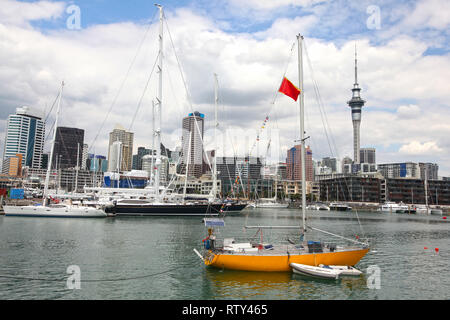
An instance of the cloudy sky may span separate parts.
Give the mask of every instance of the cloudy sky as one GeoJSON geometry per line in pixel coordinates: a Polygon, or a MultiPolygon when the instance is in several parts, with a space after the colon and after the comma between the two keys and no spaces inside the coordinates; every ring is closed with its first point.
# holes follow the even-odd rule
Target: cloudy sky
{"type": "MultiPolygon", "coordinates": [[[[361,133],[361,147],[376,147],[378,163],[409,161],[437,162],[440,167],[439,176],[450,176],[450,57],[449,48],[450,2],[445,0],[387,1],[266,0],[189,0],[185,1],[161,1],[167,18],[164,33],[162,139],[171,150],[180,145],[182,117],[195,110],[205,113],[205,143],[209,149],[213,146],[214,90],[214,72],[219,78],[219,154],[266,155],[272,160],[282,160],[299,137],[298,104],[288,97],[276,93],[283,75],[298,84],[296,34],[305,35],[304,80],[306,132],[315,160],[327,156],[353,156],[351,111],[347,105],[354,80],[354,53],[356,44],[358,52],[358,79],[365,104],[362,114],[361,133]],[[262,129],[266,115],[270,119],[262,129]]],[[[117,123],[135,133],[135,152],[138,146],[151,147],[152,104],[157,92],[157,75],[154,67],[158,51],[158,11],[151,0],[107,0],[35,1],[0,0],[0,153],[3,149],[7,117],[18,107],[26,105],[49,112],[58,92],[61,81],[65,80],[60,125],[82,128],[91,153],[107,155],[108,134],[117,123]]],[[[54,108],[46,126],[50,129],[53,119],[54,108]]]]}

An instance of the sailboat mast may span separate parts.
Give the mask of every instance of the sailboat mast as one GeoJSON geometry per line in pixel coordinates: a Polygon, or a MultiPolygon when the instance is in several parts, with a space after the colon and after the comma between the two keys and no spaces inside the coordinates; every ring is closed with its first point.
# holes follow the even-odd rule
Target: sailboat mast
{"type": "Polygon", "coordinates": [[[45,206],[45,200],[48,190],[49,181],[52,162],[54,151],[54,147],[56,139],[56,133],[58,125],[58,117],[59,119],[61,101],[63,90],[64,85],[64,81],[62,81],[59,96],[57,110],[55,122],[54,127],[53,139],[52,142],[50,154],[48,162],[48,166],[46,176],[44,187],[43,199],[43,203],[45,206]]]}
{"type": "Polygon", "coordinates": [[[216,199],[217,195],[217,129],[219,124],[218,123],[218,110],[217,112],[218,104],[218,79],[217,74],[214,74],[215,82],[215,114],[214,135],[214,144],[213,175],[213,199],[216,199]]]}
{"type": "Polygon", "coordinates": [[[78,142],[77,147],[77,162],[76,169],[75,186],[75,193],[77,192],[78,186],[78,179],[79,163],[79,149],[80,145],[78,142]]]}
{"type": "Polygon", "coordinates": [[[155,162],[155,158],[154,160],[155,154],[154,155],[155,145],[155,104],[153,99],[152,102],[152,137],[151,156],[151,162],[150,179],[150,183],[154,185],[155,181],[154,180],[155,174],[154,176],[155,169],[154,171],[155,162]]]}
{"type": "Polygon", "coordinates": [[[157,138],[156,144],[156,165],[155,188],[155,197],[159,200],[160,175],[161,167],[161,121],[162,99],[162,84],[163,54],[163,7],[157,3],[156,5],[159,9],[160,14],[159,39],[159,55],[158,64],[159,82],[157,98],[157,104],[155,110],[157,122],[156,134],[157,138]]]}
{"type": "Polygon", "coordinates": [[[298,58],[299,84],[300,94],[299,98],[300,116],[300,129],[301,151],[301,166],[302,188],[302,214],[303,230],[306,231],[306,222],[305,224],[306,216],[306,199],[305,164],[305,150],[304,127],[304,102],[303,79],[303,71],[302,48],[303,37],[299,34],[297,35],[298,45],[298,58]]]}

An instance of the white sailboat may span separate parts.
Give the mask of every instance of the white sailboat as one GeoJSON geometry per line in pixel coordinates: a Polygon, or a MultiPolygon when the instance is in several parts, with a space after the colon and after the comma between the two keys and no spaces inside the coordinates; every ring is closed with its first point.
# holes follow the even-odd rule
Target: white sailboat
{"type": "Polygon", "coordinates": [[[50,173],[52,162],[57,127],[62,95],[64,84],[62,81],[59,97],[53,137],[50,156],[47,170],[43,195],[43,205],[14,206],[10,205],[5,205],[4,207],[5,216],[36,217],[54,217],[77,218],[90,218],[105,217],[107,216],[103,208],[99,206],[95,207],[91,207],[80,205],[74,205],[71,200],[69,203],[51,204],[47,198],[50,173]]]}

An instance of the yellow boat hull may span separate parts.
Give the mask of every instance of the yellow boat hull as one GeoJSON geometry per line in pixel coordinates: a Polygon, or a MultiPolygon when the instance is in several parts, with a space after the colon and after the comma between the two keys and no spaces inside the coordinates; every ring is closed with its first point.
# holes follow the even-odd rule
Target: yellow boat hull
{"type": "Polygon", "coordinates": [[[295,263],[316,266],[320,264],[331,265],[338,265],[355,266],[367,253],[370,248],[365,249],[323,253],[312,253],[285,255],[269,255],[263,254],[259,255],[239,254],[219,254],[209,251],[204,263],[208,266],[227,269],[247,271],[282,272],[287,271],[291,271],[290,263],[295,263]]]}

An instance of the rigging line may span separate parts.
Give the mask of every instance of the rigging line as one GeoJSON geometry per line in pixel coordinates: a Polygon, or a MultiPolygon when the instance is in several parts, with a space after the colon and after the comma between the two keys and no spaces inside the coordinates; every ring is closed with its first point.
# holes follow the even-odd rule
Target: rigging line
{"type": "Polygon", "coordinates": [[[148,78],[142,94],[139,101],[135,112],[132,119],[131,123],[129,127],[129,131],[131,131],[131,129],[134,124],[135,119],[140,108],[144,97],[148,87],[150,80],[155,68],[157,62],[159,57],[159,52],[158,54],[153,65],[151,72],[148,78]]]}
{"type": "MultiPolygon", "coordinates": [[[[167,29],[174,53],[180,72],[180,73],[186,93],[188,102],[191,108],[191,112],[194,114],[194,111],[189,91],[187,87],[187,84],[185,80],[184,73],[183,75],[181,64],[177,54],[175,48],[171,34],[168,26],[167,19],[164,12],[163,12],[164,16],[164,21],[166,25],[167,29]]],[[[202,145],[204,147],[204,143],[198,123],[198,122],[194,115],[194,122],[202,145]]],[[[210,170],[212,171],[212,166],[209,160],[209,158],[206,152],[205,148],[203,148],[203,151],[202,158],[204,153],[206,159],[210,170]]]]}
{"type": "MultiPolygon", "coordinates": [[[[330,137],[328,133],[327,126],[329,127],[328,121],[327,121],[325,112],[318,87],[317,83],[315,79],[314,73],[307,49],[306,44],[305,42],[304,44],[305,50],[305,54],[307,59],[308,65],[310,69],[314,92],[316,96],[317,101],[321,118],[324,125],[324,130],[328,145],[330,149],[331,155],[334,155],[333,151],[332,144],[330,141],[330,137]]],[[[331,127],[329,130],[331,131],[331,127]]]]}
{"type": "Polygon", "coordinates": [[[46,122],[54,107],[56,102],[57,102],[57,101],[59,97],[60,93],[58,90],[58,93],[50,109],[45,117],[44,123],[45,122],[46,122]]]}
{"type": "Polygon", "coordinates": [[[103,121],[94,139],[89,147],[88,152],[90,152],[93,147],[94,146],[101,131],[102,131],[105,124],[113,108],[114,107],[121,92],[133,66],[140,51],[149,31],[155,17],[157,11],[155,10],[154,14],[146,30],[143,38],[140,43],[128,69],[124,78],[120,86],[118,91],[115,96],[103,121]]]}

